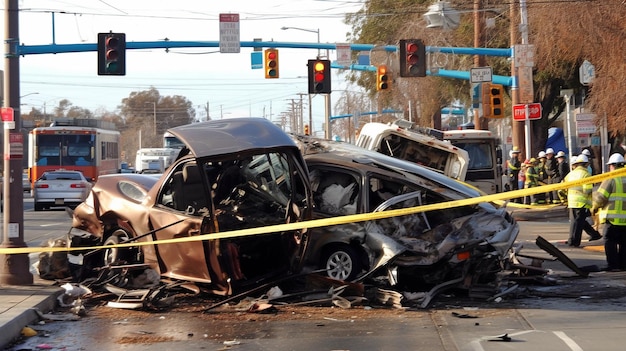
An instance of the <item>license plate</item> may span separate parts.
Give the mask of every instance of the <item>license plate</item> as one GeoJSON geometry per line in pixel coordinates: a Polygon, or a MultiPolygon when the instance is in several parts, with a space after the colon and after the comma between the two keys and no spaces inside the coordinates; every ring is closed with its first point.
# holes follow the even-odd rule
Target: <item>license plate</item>
{"type": "Polygon", "coordinates": [[[55,200],[55,205],[63,205],[64,203],[64,199],[60,198],[60,199],[58,198],[56,199],[55,200]]]}

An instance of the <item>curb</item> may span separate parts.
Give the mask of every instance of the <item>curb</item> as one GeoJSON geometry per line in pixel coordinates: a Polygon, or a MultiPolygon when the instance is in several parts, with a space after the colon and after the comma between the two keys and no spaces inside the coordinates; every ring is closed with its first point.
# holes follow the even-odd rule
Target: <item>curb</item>
{"type": "Polygon", "coordinates": [[[34,322],[40,319],[37,309],[43,313],[47,313],[53,310],[57,304],[57,297],[65,291],[58,287],[46,287],[35,290],[28,287],[2,287],[2,293],[5,297],[10,294],[14,294],[16,300],[21,299],[15,306],[4,312],[0,321],[0,347],[4,348],[16,339],[16,336],[20,336],[22,330],[25,326],[34,322]]]}

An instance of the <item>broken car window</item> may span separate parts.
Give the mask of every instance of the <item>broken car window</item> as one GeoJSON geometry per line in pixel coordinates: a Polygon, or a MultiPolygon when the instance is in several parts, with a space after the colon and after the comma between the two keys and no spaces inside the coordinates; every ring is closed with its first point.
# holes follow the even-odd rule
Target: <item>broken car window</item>
{"type": "Polygon", "coordinates": [[[356,214],[358,195],[360,191],[359,182],[353,175],[335,170],[327,170],[319,168],[311,170],[310,175],[315,204],[319,212],[334,215],[345,215],[356,214]]]}

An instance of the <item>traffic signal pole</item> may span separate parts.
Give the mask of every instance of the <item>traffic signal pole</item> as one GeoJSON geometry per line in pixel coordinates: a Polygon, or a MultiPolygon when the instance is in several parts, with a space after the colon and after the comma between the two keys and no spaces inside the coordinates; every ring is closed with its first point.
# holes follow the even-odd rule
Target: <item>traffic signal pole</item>
{"type": "MultiPolygon", "coordinates": [[[[3,150],[4,160],[3,202],[4,206],[3,219],[3,227],[2,248],[16,248],[25,247],[23,227],[24,219],[23,215],[22,158],[12,157],[9,143],[12,130],[4,127],[4,146],[3,150]]],[[[22,134],[21,127],[19,71],[19,57],[17,53],[19,43],[18,0],[5,0],[5,64],[4,107],[12,107],[14,112],[14,123],[18,133],[22,134]]],[[[33,276],[29,270],[30,264],[28,254],[0,254],[0,284],[17,285],[28,285],[33,284],[33,276]]]]}

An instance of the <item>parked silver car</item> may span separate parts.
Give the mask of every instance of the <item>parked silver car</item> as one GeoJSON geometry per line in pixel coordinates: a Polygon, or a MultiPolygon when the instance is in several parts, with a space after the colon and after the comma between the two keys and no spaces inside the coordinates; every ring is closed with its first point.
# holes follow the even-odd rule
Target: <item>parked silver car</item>
{"type": "Polygon", "coordinates": [[[34,207],[35,211],[40,211],[44,209],[57,206],[70,207],[75,207],[86,199],[93,185],[84,177],[81,171],[59,170],[52,171],[44,172],[40,178],[35,181],[33,189],[34,191],[34,207]]]}
{"type": "Polygon", "coordinates": [[[23,191],[26,192],[30,192],[31,188],[30,180],[29,179],[28,174],[24,173],[22,173],[22,179],[23,191]]]}

